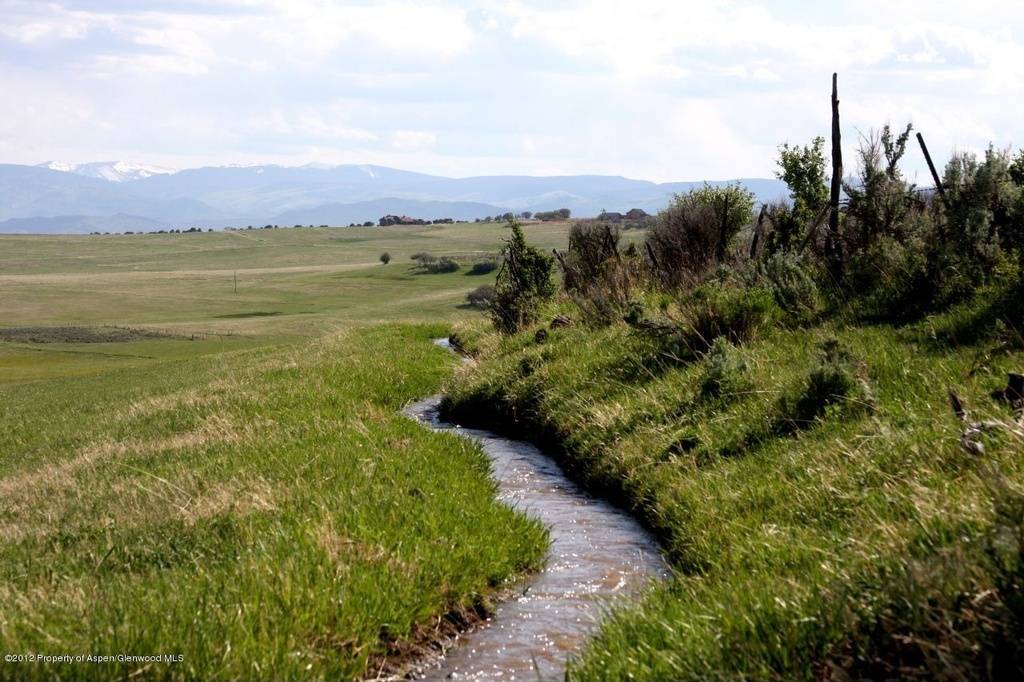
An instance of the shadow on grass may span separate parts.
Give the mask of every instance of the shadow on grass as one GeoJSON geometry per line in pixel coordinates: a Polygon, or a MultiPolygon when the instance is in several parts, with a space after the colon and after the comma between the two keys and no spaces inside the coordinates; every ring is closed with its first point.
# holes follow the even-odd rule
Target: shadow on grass
{"type": "Polygon", "coordinates": [[[285,314],[279,311],[254,311],[252,312],[236,313],[226,314],[215,316],[218,319],[237,319],[261,317],[271,317],[285,314]]]}

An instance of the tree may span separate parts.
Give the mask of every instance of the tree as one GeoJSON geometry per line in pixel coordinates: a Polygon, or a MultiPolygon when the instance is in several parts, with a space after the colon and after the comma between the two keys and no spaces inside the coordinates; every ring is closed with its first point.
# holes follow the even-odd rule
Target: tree
{"type": "Polygon", "coordinates": [[[379,259],[382,264],[387,265],[391,260],[391,256],[389,252],[385,252],[380,255],[379,259]]]}
{"type": "Polygon", "coordinates": [[[552,278],[554,264],[553,259],[527,243],[520,225],[514,218],[508,221],[512,234],[503,247],[503,266],[497,277],[494,298],[490,306],[491,317],[496,328],[504,333],[514,333],[535,320],[537,306],[554,295],[555,287],[552,278]]]}
{"type": "Polygon", "coordinates": [[[829,190],[825,174],[826,162],[823,152],[825,140],[819,136],[812,140],[811,144],[803,146],[784,144],[779,147],[778,169],[775,176],[784,181],[790,190],[793,203],[793,214],[798,225],[807,225],[816,218],[829,200],[829,190]]]}
{"type": "Polygon", "coordinates": [[[1014,183],[1020,187],[1024,187],[1024,150],[1020,150],[1010,165],[1008,170],[1010,178],[1014,183]]]}

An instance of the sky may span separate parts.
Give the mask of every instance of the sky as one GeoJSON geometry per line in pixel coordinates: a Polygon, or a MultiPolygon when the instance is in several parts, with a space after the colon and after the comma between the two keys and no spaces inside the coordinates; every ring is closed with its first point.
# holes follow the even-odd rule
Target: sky
{"type": "MultiPolygon", "coordinates": [[[[1024,145],[1024,2],[862,0],[858,2],[737,1],[511,2],[256,0],[0,0],[0,163],[35,164],[54,160],[75,163],[120,159],[178,168],[235,164],[369,163],[457,177],[494,174],[611,174],[657,181],[771,177],[780,142],[803,143],[830,130],[830,74],[838,71],[847,169],[859,138],[888,122],[921,130],[937,160],[955,152],[1024,145]]],[[[907,175],[925,184],[926,168],[916,147],[907,153],[907,175]]]]}

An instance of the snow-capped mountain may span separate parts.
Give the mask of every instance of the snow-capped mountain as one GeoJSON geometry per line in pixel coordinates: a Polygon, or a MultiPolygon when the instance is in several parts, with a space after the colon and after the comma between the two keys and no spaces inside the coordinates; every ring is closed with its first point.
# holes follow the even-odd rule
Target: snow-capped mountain
{"type": "MultiPolygon", "coordinates": [[[[115,230],[146,220],[174,227],[281,224],[344,224],[367,221],[391,212],[429,219],[446,217],[466,219],[498,215],[508,211],[570,209],[573,216],[595,216],[603,210],[624,211],[637,207],[653,214],[664,208],[675,194],[701,186],[703,182],[658,183],[615,176],[484,176],[452,178],[365,164],[340,165],[310,164],[298,168],[278,165],[204,167],[177,171],[141,164],[111,162],[75,165],[55,163],[27,166],[0,163],[0,232],[71,231],[115,230]]],[[[737,181],[754,193],[762,204],[788,195],[786,185],[777,179],[743,178],[711,182],[718,185],[737,181]]]]}
{"type": "Polygon", "coordinates": [[[113,182],[122,182],[142,179],[157,175],[164,175],[176,173],[175,169],[145,164],[141,164],[124,161],[96,162],[81,164],[71,164],[57,161],[48,162],[39,166],[54,170],[107,180],[113,182]]]}

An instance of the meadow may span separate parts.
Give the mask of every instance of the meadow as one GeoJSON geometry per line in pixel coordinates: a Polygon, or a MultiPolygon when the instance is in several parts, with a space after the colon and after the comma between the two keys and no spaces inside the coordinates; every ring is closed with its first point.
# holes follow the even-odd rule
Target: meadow
{"type": "MultiPolygon", "coordinates": [[[[465,262],[496,253],[506,232],[500,225],[449,225],[378,229],[290,229],[192,234],[71,237],[3,237],[0,242],[0,640],[5,655],[180,655],[180,662],[0,663],[0,679],[106,679],[132,676],[214,679],[349,679],[396,671],[438,637],[480,617],[503,584],[539,566],[546,548],[546,529],[496,502],[487,459],[479,449],[452,435],[432,433],[397,413],[405,402],[436,392],[456,361],[429,341],[448,333],[451,322],[480,314],[464,307],[465,292],[494,275],[419,274],[408,257],[425,250],[465,262]],[[377,261],[384,250],[394,257],[388,266],[377,261]]],[[[564,243],[565,225],[532,227],[532,236],[551,246],[564,243]]]]}

